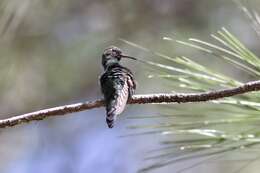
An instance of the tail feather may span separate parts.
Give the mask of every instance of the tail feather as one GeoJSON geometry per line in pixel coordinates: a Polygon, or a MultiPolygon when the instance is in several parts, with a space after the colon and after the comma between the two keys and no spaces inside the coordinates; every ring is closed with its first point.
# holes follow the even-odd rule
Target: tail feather
{"type": "Polygon", "coordinates": [[[114,126],[114,120],[113,119],[109,119],[107,116],[106,121],[106,122],[109,128],[113,128],[114,126]]]}
{"type": "Polygon", "coordinates": [[[118,115],[122,113],[126,105],[128,98],[129,95],[128,90],[128,86],[126,82],[126,80],[121,90],[119,90],[115,93],[113,98],[109,101],[108,102],[106,106],[107,114],[106,121],[108,125],[109,128],[112,128],[114,126],[114,122],[115,122],[118,115]]]}
{"type": "Polygon", "coordinates": [[[110,110],[108,111],[107,109],[107,112],[106,121],[109,128],[113,128],[114,127],[114,123],[116,119],[117,115],[116,113],[115,115],[115,109],[110,110]]]}

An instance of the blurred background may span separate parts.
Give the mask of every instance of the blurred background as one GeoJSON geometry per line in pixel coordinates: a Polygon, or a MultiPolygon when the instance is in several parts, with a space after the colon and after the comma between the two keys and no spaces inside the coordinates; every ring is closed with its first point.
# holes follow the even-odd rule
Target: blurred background
{"type": "MultiPolygon", "coordinates": [[[[101,97],[98,79],[103,70],[101,66],[101,54],[106,47],[113,45],[120,47],[127,54],[149,60],[161,61],[118,39],[124,39],[137,43],[152,50],[159,51],[173,57],[179,55],[193,55],[193,50],[165,42],[162,38],[168,36],[173,38],[184,39],[192,37],[208,40],[210,34],[224,26],[228,28],[244,42],[255,54],[259,53],[259,42],[249,25],[248,21],[237,7],[233,1],[220,0],[216,1],[202,0],[155,0],[131,1],[123,0],[119,1],[85,0],[44,0],[0,0],[0,112],[1,118],[5,118],[20,114],[56,106],[90,100],[94,100],[101,97]]],[[[105,123],[105,112],[103,108],[96,109],[60,117],[54,117],[41,121],[34,122],[0,130],[0,173],[27,173],[40,172],[85,173],[91,172],[104,173],[135,173],[143,164],[146,154],[152,149],[158,147],[159,137],[154,135],[148,136],[125,136],[134,132],[128,126],[145,121],[128,119],[134,115],[140,115],[160,112],[160,107],[153,105],[130,105],[119,119],[113,129],[108,129],[105,123]]],[[[169,92],[173,90],[168,83],[162,79],[149,79],[148,75],[154,70],[137,62],[129,61],[124,61],[123,64],[130,68],[135,74],[138,85],[136,93],[140,94],[156,92],[169,92]]],[[[239,76],[245,81],[251,80],[245,75],[241,75],[238,71],[227,68],[219,62],[213,63],[208,59],[198,59],[213,68],[223,70],[233,76],[239,76]]],[[[210,164],[194,170],[189,170],[185,172],[219,172],[230,172],[229,166],[218,164],[210,164]]],[[[170,166],[162,169],[154,170],[154,172],[174,172],[176,167],[170,166]]],[[[247,1],[249,7],[260,8],[260,2],[256,0],[247,1]]]]}

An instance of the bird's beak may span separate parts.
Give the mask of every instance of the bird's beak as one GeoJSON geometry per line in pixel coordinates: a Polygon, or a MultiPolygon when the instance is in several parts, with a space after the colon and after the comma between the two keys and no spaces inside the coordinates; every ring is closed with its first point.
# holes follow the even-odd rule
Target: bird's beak
{"type": "Polygon", "coordinates": [[[121,55],[121,58],[128,58],[133,60],[137,60],[137,58],[126,55],[121,55]]]}

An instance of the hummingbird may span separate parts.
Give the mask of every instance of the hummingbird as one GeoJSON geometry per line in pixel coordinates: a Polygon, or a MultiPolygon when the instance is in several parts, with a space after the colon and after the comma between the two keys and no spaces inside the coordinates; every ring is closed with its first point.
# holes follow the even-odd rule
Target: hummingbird
{"type": "Polygon", "coordinates": [[[130,59],[137,60],[136,58],[126,55],[122,54],[122,52],[118,47],[112,46],[105,49],[102,55],[102,65],[104,69],[104,73],[102,74],[100,78],[101,90],[103,94],[106,108],[106,122],[109,128],[113,128],[115,120],[116,120],[117,116],[123,112],[126,106],[127,102],[133,95],[136,88],[136,83],[134,79],[133,74],[129,69],[123,66],[119,63],[122,58],[126,58],[130,59]]]}

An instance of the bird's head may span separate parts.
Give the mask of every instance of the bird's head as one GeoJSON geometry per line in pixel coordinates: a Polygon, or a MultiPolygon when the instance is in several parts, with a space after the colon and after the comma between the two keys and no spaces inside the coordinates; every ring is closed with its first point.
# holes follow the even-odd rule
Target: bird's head
{"type": "Polygon", "coordinates": [[[104,51],[104,52],[102,56],[102,64],[105,70],[108,66],[115,64],[120,63],[118,62],[122,59],[120,58],[127,58],[131,59],[136,60],[136,58],[125,55],[123,55],[121,50],[118,48],[114,46],[111,46],[107,48],[104,51]]]}

